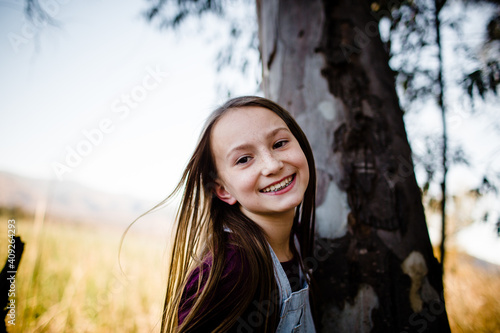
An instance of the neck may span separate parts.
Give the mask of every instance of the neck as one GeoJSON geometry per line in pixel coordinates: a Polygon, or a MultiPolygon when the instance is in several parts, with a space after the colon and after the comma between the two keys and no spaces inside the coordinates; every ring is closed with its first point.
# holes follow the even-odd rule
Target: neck
{"type": "Polygon", "coordinates": [[[262,216],[253,214],[243,209],[242,212],[260,226],[264,231],[266,238],[281,263],[293,259],[293,254],[290,248],[290,237],[295,211],[292,210],[283,214],[276,215],[262,216]]]}

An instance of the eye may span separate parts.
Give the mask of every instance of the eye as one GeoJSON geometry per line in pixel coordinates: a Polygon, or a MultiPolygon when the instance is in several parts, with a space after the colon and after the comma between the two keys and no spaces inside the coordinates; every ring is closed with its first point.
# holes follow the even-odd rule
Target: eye
{"type": "Polygon", "coordinates": [[[274,150],[275,149],[276,149],[280,148],[284,146],[288,143],[288,140],[281,140],[277,142],[273,145],[274,150]]]}
{"type": "Polygon", "coordinates": [[[244,164],[249,162],[250,158],[250,156],[244,156],[240,158],[236,161],[236,164],[244,164]]]}

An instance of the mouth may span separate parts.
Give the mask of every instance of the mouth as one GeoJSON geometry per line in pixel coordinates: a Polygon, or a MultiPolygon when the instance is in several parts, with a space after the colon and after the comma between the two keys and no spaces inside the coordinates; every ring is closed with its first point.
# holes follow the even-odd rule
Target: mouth
{"type": "Polygon", "coordinates": [[[295,174],[292,175],[287,177],[279,182],[273,184],[259,191],[263,193],[277,192],[284,189],[292,184],[295,177],[295,174]]]}

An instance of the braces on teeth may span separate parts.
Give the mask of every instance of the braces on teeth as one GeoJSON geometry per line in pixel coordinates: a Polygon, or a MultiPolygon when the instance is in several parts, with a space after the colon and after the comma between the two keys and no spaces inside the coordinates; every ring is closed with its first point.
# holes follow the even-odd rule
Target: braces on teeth
{"type": "Polygon", "coordinates": [[[278,191],[286,187],[291,184],[292,180],[293,180],[293,176],[291,176],[279,183],[274,185],[272,185],[261,191],[265,193],[269,192],[273,192],[278,191]]]}

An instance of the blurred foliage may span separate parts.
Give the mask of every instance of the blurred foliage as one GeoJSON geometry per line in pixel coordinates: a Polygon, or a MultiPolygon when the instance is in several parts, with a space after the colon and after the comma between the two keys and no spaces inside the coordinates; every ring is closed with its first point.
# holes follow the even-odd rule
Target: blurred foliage
{"type": "Polygon", "coordinates": [[[500,10],[490,20],[486,28],[486,39],[483,48],[483,52],[482,67],[466,75],[463,81],[463,85],[472,100],[477,94],[484,100],[488,92],[491,92],[498,96],[497,87],[500,83],[500,17],[500,10]]]}
{"type": "Polygon", "coordinates": [[[45,6],[50,6],[51,4],[43,1],[37,0],[25,0],[25,12],[29,19],[34,22],[42,23],[56,24],[56,22],[46,9],[45,6]]]}
{"type": "Polygon", "coordinates": [[[497,186],[493,183],[489,181],[487,177],[483,177],[482,183],[481,183],[479,187],[475,188],[470,191],[472,192],[478,196],[485,195],[485,194],[493,192],[494,194],[498,194],[498,190],[497,186]]]}
{"type": "Polygon", "coordinates": [[[219,16],[224,16],[225,12],[225,1],[217,0],[206,0],[202,1],[194,0],[180,0],[176,1],[160,0],[153,1],[149,0],[148,2],[153,3],[150,8],[143,13],[148,21],[160,20],[160,28],[176,28],[189,17],[194,15],[197,16],[201,16],[208,13],[215,14],[219,16]]]}
{"type": "MultiPolygon", "coordinates": [[[[257,20],[254,0],[180,0],[174,1],[160,0],[155,2],[143,14],[146,20],[160,29],[177,29],[191,18],[200,19],[208,15],[213,15],[220,19],[220,23],[226,26],[227,30],[225,36],[228,42],[220,45],[215,61],[215,66],[220,75],[225,71],[230,72],[229,77],[236,75],[243,76],[255,81],[257,86],[260,86],[261,78],[261,73],[250,73],[251,64],[256,63],[260,69],[259,46],[257,20]]],[[[226,77],[218,81],[219,94],[228,98],[232,96],[233,80],[226,77]]]]}
{"type": "MultiPolygon", "coordinates": [[[[391,61],[391,66],[396,72],[398,85],[404,90],[404,108],[409,109],[412,102],[416,100],[430,98],[435,95],[437,80],[436,70],[431,64],[427,64],[414,60],[433,53],[436,37],[432,28],[435,24],[433,15],[436,3],[438,12],[446,10],[447,1],[420,0],[422,1],[379,1],[371,8],[379,19],[389,19],[390,27],[385,42],[391,61]]],[[[442,22],[443,26],[449,28],[454,31],[458,41],[457,50],[463,51],[468,59],[475,62],[473,71],[462,67],[463,87],[472,100],[476,93],[483,99],[487,93],[491,92],[496,95],[500,77],[499,65],[500,55],[500,47],[498,43],[500,36],[500,6],[491,12],[490,18],[483,22],[486,30],[482,50],[491,54],[483,54],[482,58],[478,57],[475,50],[470,48],[464,35],[463,27],[464,17],[460,15],[447,15],[442,22]]],[[[499,6],[500,1],[460,1],[466,6],[480,6],[487,3],[499,6]]]]}
{"type": "MultiPolygon", "coordinates": [[[[421,187],[424,196],[427,195],[432,182],[437,182],[436,178],[439,171],[439,167],[442,159],[441,152],[437,147],[442,147],[442,139],[439,135],[433,134],[435,135],[428,135],[423,138],[423,147],[413,154],[414,163],[425,171],[426,178],[421,187]]],[[[448,147],[449,161],[454,165],[459,165],[470,166],[470,158],[463,149],[463,148],[457,145],[448,147]]]]}
{"type": "MultiPolygon", "coordinates": [[[[497,97],[497,87],[500,77],[499,67],[500,55],[500,43],[498,39],[500,5],[498,1],[468,1],[450,2],[445,0],[398,1],[382,1],[372,9],[381,22],[381,27],[386,26],[385,32],[381,28],[381,35],[390,59],[390,66],[394,71],[401,104],[408,111],[417,112],[427,107],[427,101],[433,101],[440,108],[440,78],[444,75],[444,105],[450,110],[442,109],[443,119],[451,111],[451,100],[450,87],[460,87],[469,98],[471,107],[464,112],[475,114],[474,100],[479,97],[484,100],[490,95],[497,97]],[[490,10],[483,22],[477,22],[483,25],[485,31],[479,48],[472,46],[464,31],[466,15],[457,15],[456,7],[463,6],[462,13],[470,7],[477,8],[484,6],[490,10]],[[453,82],[456,78],[441,69],[438,56],[439,47],[436,37],[436,24],[440,25],[442,46],[444,31],[448,37],[454,36],[454,57],[458,59],[454,62],[453,70],[458,82],[453,82]]],[[[425,179],[420,183],[424,196],[435,196],[431,199],[436,209],[445,197],[443,193],[439,194],[428,192],[432,184],[440,184],[440,188],[446,188],[446,175],[449,169],[455,166],[462,165],[473,168],[472,158],[455,139],[451,146],[444,123],[442,133],[418,133],[421,137],[411,139],[413,144],[417,141],[422,142],[422,148],[413,150],[415,169],[424,171],[425,179]]],[[[482,176],[493,189],[500,185],[500,174],[490,169],[475,172],[485,172],[482,176]]],[[[448,63],[450,59],[442,58],[443,63],[448,63]]],[[[483,195],[485,191],[477,191],[478,195],[483,195]]],[[[484,183],[477,187],[484,187],[484,183]]]]}

